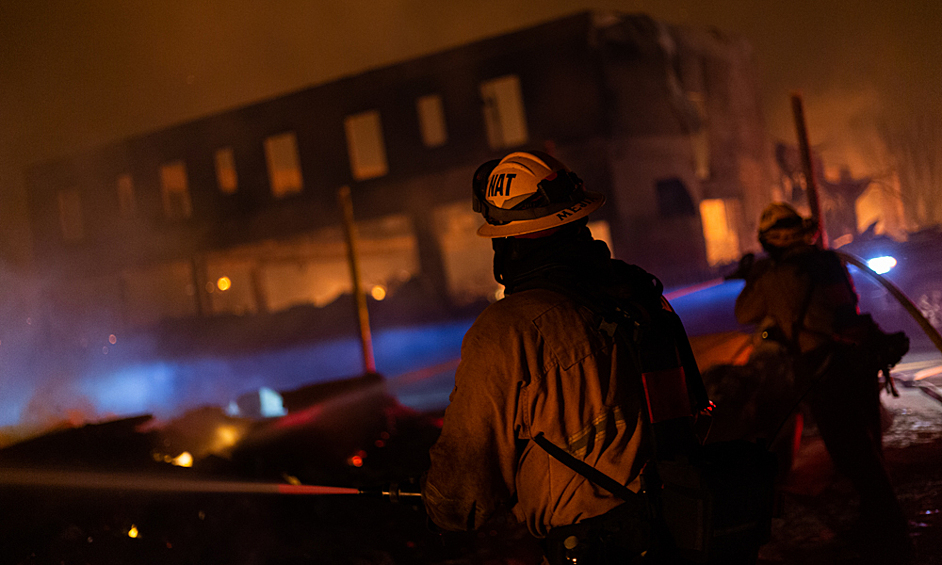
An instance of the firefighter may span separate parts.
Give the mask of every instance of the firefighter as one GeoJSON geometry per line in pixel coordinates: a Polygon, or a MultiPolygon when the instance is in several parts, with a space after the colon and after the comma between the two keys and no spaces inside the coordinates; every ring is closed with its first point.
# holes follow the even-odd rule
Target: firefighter
{"type": "Polygon", "coordinates": [[[904,564],[911,554],[906,521],[894,492],[883,460],[879,370],[896,363],[909,345],[903,333],[904,347],[894,352],[884,352],[885,336],[868,315],[860,315],[857,296],[851,277],[838,255],[817,245],[818,226],[813,220],[803,217],[789,204],[773,203],[761,213],[757,238],[768,256],[741,266],[746,283],[736,302],[735,314],[740,324],[762,324],[761,335],[787,354],[794,372],[794,398],[803,398],[818,429],[836,469],[850,480],[860,499],[859,525],[854,529],[864,543],[872,544],[867,553],[882,562],[904,564]]]}
{"type": "Polygon", "coordinates": [[[600,319],[574,297],[573,290],[632,296],[656,308],[663,308],[660,282],[640,268],[612,259],[608,245],[591,237],[587,216],[605,203],[604,195],[586,190],[578,177],[554,157],[537,151],[513,153],[481,166],[474,176],[474,204],[485,220],[477,234],[492,239],[494,277],[504,288],[505,298],[487,307],[465,335],[455,384],[445,416],[441,436],[430,452],[431,465],[423,480],[423,498],[431,521],[448,531],[474,530],[505,510],[541,539],[548,563],[635,563],[650,546],[651,534],[642,511],[563,464],[534,442],[541,436],[635,492],[640,489],[642,468],[652,455],[642,424],[642,401],[637,372],[628,348],[600,330],[600,319]]]}

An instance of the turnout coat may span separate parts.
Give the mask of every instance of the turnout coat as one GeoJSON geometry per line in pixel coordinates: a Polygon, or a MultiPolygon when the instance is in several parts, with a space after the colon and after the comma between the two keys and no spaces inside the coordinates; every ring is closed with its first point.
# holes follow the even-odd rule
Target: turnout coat
{"type": "Polygon", "coordinates": [[[422,488],[431,521],[448,530],[476,529],[503,507],[510,510],[536,537],[543,537],[551,529],[605,513],[624,502],[559,462],[530,440],[541,432],[552,442],[637,492],[640,486],[640,469],[649,457],[648,443],[643,436],[641,393],[638,373],[629,348],[600,330],[600,316],[561,293],[541,288],[519,291],[487,307],[464,337],[460,362],[440,438],[430,451],[431,465],[422,488]]]}

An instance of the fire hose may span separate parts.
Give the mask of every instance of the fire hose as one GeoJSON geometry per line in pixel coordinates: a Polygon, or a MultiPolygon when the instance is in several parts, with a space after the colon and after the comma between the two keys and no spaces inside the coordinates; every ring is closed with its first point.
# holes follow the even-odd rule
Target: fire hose
{"type": "Polygon", "coordinates": [[[328,495],[362,495],[387,499],[392,502],[403,503],[421,503],[421,494],[413,483],[406,485],[394,483],[382,488],[370,489],[315,485],[180,478],[175,476],[135,473],[51,470],[19,468],[0,468],[0,487],[7,486],[128,491],[132,492],[266,494],[315,496],[328,495]]]}
{"type": "Polygon", "coordinates": [[[886,289],[907,311],[916,321],[933,343],[938,350],[942,353],[942,336],[939,332],[928,320],[911,300],[897,287],[890,281],[881,275],[872,270],[862,259],[851,254],[838,249],[833,251],[843,260],[851,264],[872,277],[886,289]]]}
{"type": "MultiPolygon", "coordinates": [[[[886,278],[874,271],[860,258],[852,254],[838,250],[833,250],[839,257],[846,262],[853,265],[863,272],[869,275],[885,288],[903,307],[913,318],[929,338],[937,349],[942,353],[942,336],[917,307],[898,287],[886,278]]],[[[930,383],[917,383],[917,386],[923,393],[942,403],[942,390],[930,383]]]]}

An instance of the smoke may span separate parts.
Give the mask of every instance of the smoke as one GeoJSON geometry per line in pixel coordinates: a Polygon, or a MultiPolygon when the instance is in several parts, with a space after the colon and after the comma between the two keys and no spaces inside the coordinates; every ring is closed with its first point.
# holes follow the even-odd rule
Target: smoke
{"type": "MultiPolygon", "coordinates": [[[[426,1],[229,3],[171,0],[164,2],[0,2],[0,181],[0,254],[27,262],[29,242],[23,170],[33,163],[254,102],[309,86],[590,8],[643,11],[672,23],[719,27],[752,41],[761,70],[766,114],[772,135],[789,143],[796,141],[788,99],[791,89],[803,89],[810,138],[834,176],[845,165],[854,176],[884,177],[902,169],[893,140],[909,132],[913,116],[901,116],[899,108],[925,108],[937,104],[942,72],[937,3],[914,5],[848,2],[730,3],[729,7],[689,0],[574,2],[570,0],[503,2],[496,0],[432,4],[426,1]],[[909,94],[921,90],[933,95],[922,99],[909,94]]],[[[142,338],[135,343],[119,334],[116,345],[104,341],[113,328],[71,328],[95,338],[85,342],[51,343],[43,333],[50,329],[40,312],[39,284],[0,266],[0,425],[47,426],[144,411],[171,415],[200,403],[221,404],[257,386],[289,387],[314,380],[350,376],[358,345],[352,340],[338,340],[319,349],[287,350],[260,356],[172,361],[153,354],[154,344],[142,338]]],[[[427,365],[443,361],[432,351],[458,356],[452,329],[442,335],[419,332],[384,343],[377,334],[376,359],[382,371],[398,375],[424,354],[427,365]]]]}
{"type": "MultiPolygon", "coordinates": [[[[356,376],[362,373],[360,343],[354,336],[307,344],[228,355],[204,355],[170,358],[140,354],[141,349],[119,341],[107,356],[94,353],[80,362],[67,356],[21,359],[17,373],[11,374],[5,365],[1,376],[5,385],[15,385],[17,394],[9,394],[10,386],[4,386],[4,395],[0,396],[0,426],[9,426],[0,432],[0,442],[21,439],[52,428],[77,425],[106,419],[150,414],[163,421],[168,421],[204,407],[223,409],[242,396],[266,387],[278,391],[288,391],[312,384],[356,376]]],[[[412,328],[396,328],[374,332],[374,351],[378,371],[391,377],[432,366],[436,368],[420,383],[411,378],[400,382],[392,377],[392,391],[407,406],[423,409],[445,405],[453,384],[454,360],[459,357],[461,340],[473,320],[469,319],[412,328]]]]}
{"type": "MultiPolygon", "coordinates": [[[[931,100],[918,93],[892,97],[871,83],[853,87],[834,86],[804,95],[809,137],[814,151],[822,156],[825,177],[835,182],[844,175],[871,180],[870,188],[857,200],[858,229],[862,230],[877,221],[877,233],[888,233],[904,239],[907,232],[942,223],[942,198],[938,189],[942,180],[942,114],[931,100]]],[[[797,144],[793,116],[784,102],[774,115],[770,130],[780,132],[782,141],[793,145],[797,144]]]]}

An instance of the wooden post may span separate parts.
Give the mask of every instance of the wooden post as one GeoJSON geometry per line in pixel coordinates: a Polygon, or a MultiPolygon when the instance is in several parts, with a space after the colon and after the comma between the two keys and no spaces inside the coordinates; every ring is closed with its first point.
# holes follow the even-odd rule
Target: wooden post
{"type": "Polygon", "coordinates": [[[349,265],[351,273],[353,292],[358,318],[365,373],[369,374],[376,373],[375,364],[373,353],[366,297],[361,285],[352,202],[349,187],[345,185],[338,190],[337,198],[343,215],[344,232],[346,239],[349,265]]]}
{"type": "Polygon", "coordinates": [[[260,261],[255,260],[250,270],[250,279],[252,294],[255,302],[257,314],[267,314],[269,311],[269,306],[268,295],[262,272],[263,267],[260,261]]]}
{"type": "Polygon", "coordinates": [[[819,194],[806,127],[801,94],[794,93],[791,98],[793,111],[805,181],[805,186],[812,217],[817,223],[819,235],[818,241],[820,246],[824,248],[828,247],[827,233],[825,227],[823,215],[820,208],[819,194]]]}
{"type": "Polygon", "coordinates": [[[191,280],[195,290],[194,301],[197,317],[204,317],[211,316],[213,313],[212,297],[208,295],[206,287],[208,282],[207,265],[205,257],[201,256],[193,256],[191,259],[191,280]]]}

